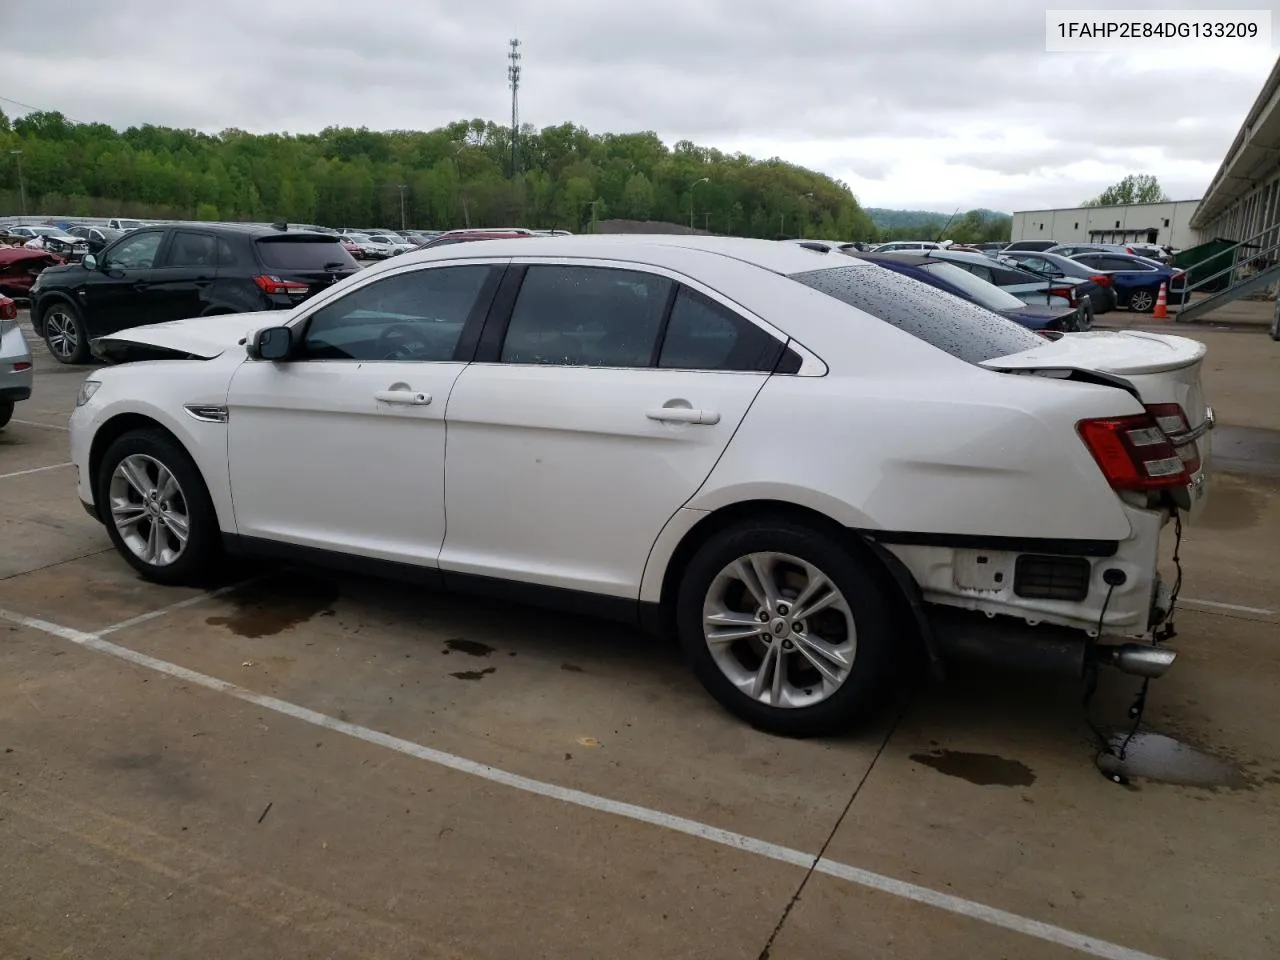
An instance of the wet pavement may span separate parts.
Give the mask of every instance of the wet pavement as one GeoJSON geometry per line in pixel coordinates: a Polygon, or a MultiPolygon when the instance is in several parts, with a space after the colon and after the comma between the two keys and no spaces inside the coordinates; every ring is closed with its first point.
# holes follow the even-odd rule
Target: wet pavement
{"type": "Polygon", "coordinates": [[[1104,744],[1128,737],[1137,681],[1106,672],[1086,715],[1077,684],[957,670],[947,685],[918,684],[869,728],[835,740],[789,741],[760,734],[724,714],[688,674],[675,649],[607,623],[428,592],[319,570],[244,569],[255,580],[214,596],[139,581],[76,502],[62,427],[84,371],[54,367],[37,347],[37,392],[0,436],[0,610],[0,718],[0,956],[469,958],[760,957],[1273,958],[1280,954],[1280,722],[1279,491],[1273,433],[1280,421],[1280,343],[1211,332],[1210,396],[1224,425],[1215,435],[1220,473],[1201,521],[1186,531],[1177,666],[1151,688],[1142,724],[1128,743],[1119,785],[1094,764],[1104,744]]]}

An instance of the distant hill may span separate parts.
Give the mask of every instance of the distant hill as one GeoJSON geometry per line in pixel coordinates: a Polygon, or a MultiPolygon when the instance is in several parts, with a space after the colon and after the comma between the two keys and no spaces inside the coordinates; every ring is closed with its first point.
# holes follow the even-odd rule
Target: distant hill
{"type": "MultiPolygon", "coordinates": [[[[952,217],[952,213],[867,207],[863,210],[872,220],[877,229],[886,230],[916,229],[927,232],[931,229],[934,234],[952,217]]],[[[983,220],[999,218],[1009,218],[1009,214],[982,208],[976,211],[983,220]]],[[[957,220],[967,211],[962,211],[955,216],[957,220]]]]}

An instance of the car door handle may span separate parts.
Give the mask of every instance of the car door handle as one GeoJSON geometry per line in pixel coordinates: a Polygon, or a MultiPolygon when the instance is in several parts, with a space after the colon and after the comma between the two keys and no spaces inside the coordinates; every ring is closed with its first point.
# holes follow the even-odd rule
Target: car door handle
{"type": "Polygon", "coordinates": [[[425,393],[406,390],[385,390],[376,392],[374,396],[377,401],[393,404],[410,405],[427,405],[431,403],[431,396],[425,393]]]}
{"type": "Polygon", "coordinates": [[[668,422],[687,423],[705,425],[713,425],[719,422],[720,416],[717,412],[683,407],[663,407],[645,411],[649,419],[661,422],[668,422]]]}

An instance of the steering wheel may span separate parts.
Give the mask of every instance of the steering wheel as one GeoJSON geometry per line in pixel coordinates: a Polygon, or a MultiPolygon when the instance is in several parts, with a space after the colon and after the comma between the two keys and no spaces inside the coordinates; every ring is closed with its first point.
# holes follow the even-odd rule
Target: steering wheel
{"type": "Polygon", "coordinates": [[[419,331],[415,325],[402,323],[390,325],[381,332],[375,347],[375,354],[384,360],[411,360],[422,353],[425,346],[419,331]]]}

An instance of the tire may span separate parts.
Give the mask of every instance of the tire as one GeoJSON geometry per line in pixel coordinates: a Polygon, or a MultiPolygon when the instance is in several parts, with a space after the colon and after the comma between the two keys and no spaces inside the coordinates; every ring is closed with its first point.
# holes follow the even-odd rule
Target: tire
{"type": "Polygon", "coordinates": [[[1092,328],[1094,321],[1093,307],[1091,301],[1085,300],[1082,306],[1082,317],[1079,327],[1080,332],[1088,331],[1092,328]]]}
{"type": "Polygon", "coordinates": [[[0,429],[4,428],[10,420],[13,414],[15,405],[13,400],[9,399],[0,399],[0,429]]]}
{"type": "Polygon", "coordinates": [[[1129,309],[1134,312],[1149,313],[1153,311],[1155,303],[1156,297],[1150,290],[1140,289],[1131,294],[1128,305],[1129,309]]]}
{"type": "Polygon", "coordinates": [[[44,310],[41,317],[40,330],[50,354],[61,363],[70,365],[85,364],[90,358],[88,337],[82,317],[77,307],[70,303],[58,299],[44,310]]]}
{"type": "Polygon", "coordinates": [[[96,500],[104,514],[107,531],[116,549],[144,578],[164,585],[203,586],[216,574],[222,551],[219,526],[209,493],[199,471],[187,452],[171,437],[159,429],[143,429],[126,433],[112,443],[103,456],[95,485],[96,500]],[[186,518],[187,540],[181,543],[179,517],[186,518]],[[176,489],[165,482],[166,474],[176,483],[176,489]]]}
{"type": "Polygon", "coordinates": [[[1280,305],[1278,303],[1270,330],[1270,336],[1273,341],[1280,341],[1280,305]]]}
{"type": "MultiPolygon", "coordinates": [[[[684,571],[677,594],[675,616],[680,641],[703,687],[723,706],[758,729],[790,737],[822,736],[842,732],[877,711],[892,690],[899,650],[888,603],[871,564],[829,534],[781,517],[740,524],[715,534],[698,550],[684,571]],[[818,571],[839,598],[794,631],[781,601],[795,597],[812,578],[787,580],[805,568],[818,571]],[[737,573],[751,576],[753,558],[775,583],[774,618],[762,620],[761,605],[737,573]],[[703,630],[707,616],[724,618],[738,638],[712,646],[703,630]],[[826,683],[812,665],[811,656],[824,664],[836,682],[826,683]],[[846,666],[816,652],[821,648],[843,655],[846,666]],[[752,696],[752,683],[765,673],[759,696],[752,696]],[[779,655],[783,660],[783,674],[769,668],[779,655]],[[759,636],[744,636],[743,629],[770,636],[768,644],[759,636]],[[779,689],[778,704],[770,703],[779,689]]],[[[824,588],[815,596],[819,601],[829,593],[824,588]]]]}

